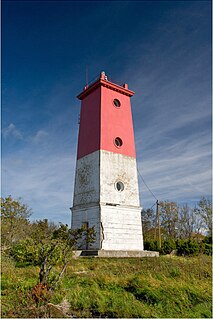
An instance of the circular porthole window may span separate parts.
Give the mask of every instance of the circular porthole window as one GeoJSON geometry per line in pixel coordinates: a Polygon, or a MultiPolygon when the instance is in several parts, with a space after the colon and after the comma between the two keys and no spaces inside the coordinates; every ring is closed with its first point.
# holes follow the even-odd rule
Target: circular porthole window
{"type": "Polygon", "coordinates": [[[117,181],[119,182],[116,182],[115,187],[118,192],[122,192],[124,189],[124,185],[121,181],[117,181]]]}
{"type": "Polygon", "coordinates": [[[114,106],[117,108],[119,108],[121,105],[120,101],[118,99],[114,99],[113,102],[114,106]]]}
{"type": "Polygon", "coordinates": [[[123,142],[121,138],[117,137],[116,137],[114,141],[116,147],[120,148],[123,144],[123,142]]]}

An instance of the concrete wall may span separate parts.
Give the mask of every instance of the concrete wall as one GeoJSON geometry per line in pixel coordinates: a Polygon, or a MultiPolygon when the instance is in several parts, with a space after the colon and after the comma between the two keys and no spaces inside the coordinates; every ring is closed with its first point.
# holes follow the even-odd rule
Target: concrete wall
{"type": "Polygon", "coordinates": [[[139,207],[140,205],[139,200],[138,183],[136,163],[136,158],[127,156],[124,155],[106,151],[101,149],[100,154],[100,203],[111,203],[123,205],[127,205],[139,207]],[[118,181],[122,181],[124,185],[124,189],[121,193],[116,190],[115,183],[118,181]]]}
{"type": "Polygon", "coordinates": [[[92,153],[77,160],[76,167],[75,182],[74,193],[73,206],[83,206],[89,204],[94,206],[94,203],[99,203],[100,199],[100,156],[99,151],[95,151],[97,152],[92,153]]]}
{"type": "Polygon", "coordinates": [[[89,222],[89,227],[95,226],[96,234],[96,243],[92,245],[91,249],[118,250],[143,250],[142,226],[141,221],[141,210],[139,201],[138,184],[136,162],[136,158],[102,150],[85,156],[77,161],[76,170],[74,197],[72,212],[72,228],[80,228],[84,222],[89,222]],[[120,180],[124,185],[124,190],[120,192],[116,190],[115,183],[120,180]]]}
{"type": "MultiPolygon", "coordinates": [[[[91,245],[90,249],[118,250],[143,250],[143,243],[140,208],[132,208],[121,206],[116,206],[100,205],[102,206],[90,207],[83,209],[73,209],[72,214],[72,227],[73,229],[82,227],[84,222],[89,222],[89,227],[95,226],[96,236],[96,242],[91,245]]],[[[81,249],[85,249],[84,245],[81,249]]]]}
{"type": "Polygon", "coordinates": [[[107,250],[143,250],[143,239],[142,235],[141,214],[141,208],[132,208],[121,206],[112,207],[103,205],[101,208],[101,219],[103,236],[102,249],[107,250]]]}
{"type": "Polygon", "coordinates": [[[102,150],[90,154],[78,160],[77,159],[75,182],[73,206],[80,206],[93,203],[111,203],[123,205],[127,205],[140,207],[139,197],[137,171],[135,158],[102,150]],[[124,191],[120,192],[117,191],[115,185],[117,181],[122,181],[124,185],[124,191]]]}

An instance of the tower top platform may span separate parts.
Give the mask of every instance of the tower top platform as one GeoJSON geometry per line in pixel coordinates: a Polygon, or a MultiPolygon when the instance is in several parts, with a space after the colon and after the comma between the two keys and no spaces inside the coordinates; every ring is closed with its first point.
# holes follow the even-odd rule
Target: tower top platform
{"type": "Polygon", "coordinates": [[[110,81],[108,79],[105,73],[106,72],[101,72],[100,77],[90,84],[85,86],[84,89],[77,97],[79,100],[82,100],[88,95],[96,89],[101,86],[103,86],[120,93],[126,95],[130,97],[134,95],[135,92],[131,90],[128,89],[128,84],[126,84],[126,83],[121,86],[110,81]]]}

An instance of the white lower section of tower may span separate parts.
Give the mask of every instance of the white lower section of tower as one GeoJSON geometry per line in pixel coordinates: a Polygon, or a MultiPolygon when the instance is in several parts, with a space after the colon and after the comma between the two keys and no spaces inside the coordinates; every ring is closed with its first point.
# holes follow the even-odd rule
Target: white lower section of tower
{"type": "Polygon", "coordinates": [[[143,250],[142,224],[141,221],[141,208],[139,202],[138,184],[136,162],[135,158],[130,157],[115,153],[104,151],[97,151],[82,158],[77,161],[73,206],[72,211],[72,229],[79,228],[85,223],[90,227],[94,226],[96,233],[96,242],[88,249],[117,250],[143,250]],[[118,181],[123,183],[124,188],[121,192],[115,188],[118,181]]]}

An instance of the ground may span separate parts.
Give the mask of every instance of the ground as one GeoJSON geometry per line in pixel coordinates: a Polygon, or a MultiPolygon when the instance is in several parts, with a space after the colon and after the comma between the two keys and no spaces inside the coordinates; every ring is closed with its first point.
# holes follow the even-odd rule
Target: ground
{"type": "Polygon", "coordinates": [[[38,281],[38,267],[31,266],[23,267],[18,267],[9,259],[3,256],[2,265],[2,317],[24,318],[47,317],[100,317],[119,318],[123,317],[130,318],[211,318],[211,293],[212,289],[211,282],[211,256],[186,257],[162,256],[158,258],[134,258],[120,259],[84,258],[72,259],[68,268],[57,289],[52,293],[44,289],[36,301],[34,289],[38,281]]]}

